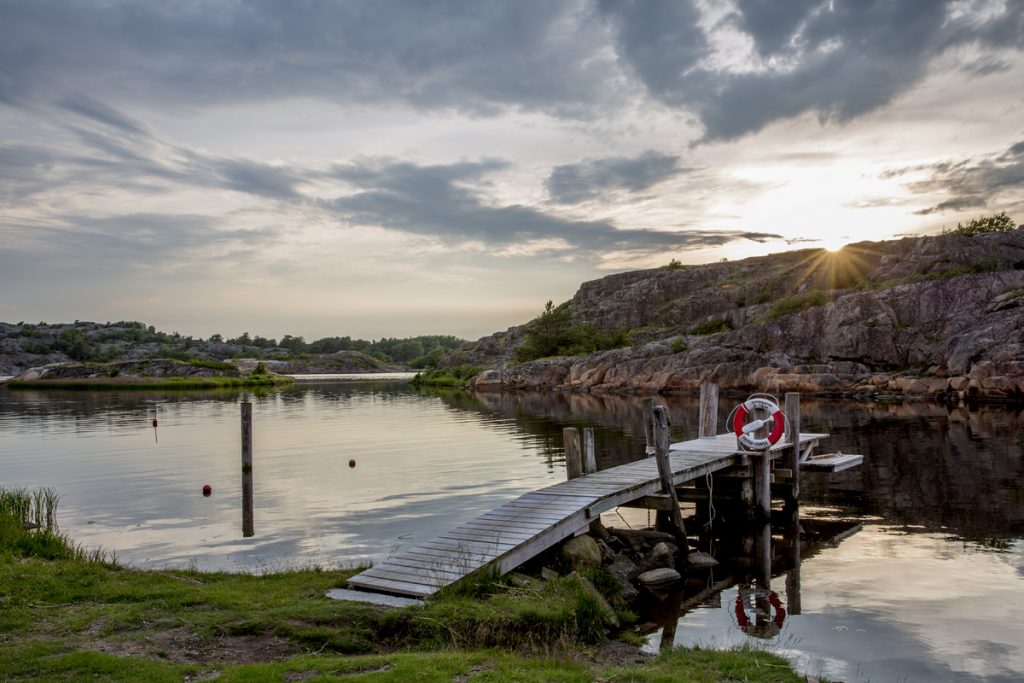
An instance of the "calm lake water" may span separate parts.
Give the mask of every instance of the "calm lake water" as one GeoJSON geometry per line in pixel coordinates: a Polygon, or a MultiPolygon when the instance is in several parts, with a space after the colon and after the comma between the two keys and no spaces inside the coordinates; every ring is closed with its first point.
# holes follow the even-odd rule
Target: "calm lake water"
{"type": "MultiPolygon", "coordinates": [[[[53,486],[61,495],[61,528],[79,543],[115,552],[120,561],[136,566],[262,571],[314,564],[337,565],[381,560],[396,549],[426,539],[529,490],[564,479],[560,434],[563,426],[595,426],[600,468],[627,462],[643,454],[639,400],[542,394],[476,395],[458,391],[416,391],[400,378],[353,381],[322,378],[270,392],[78,392],[0,391],[0,486],[53,486]],[[242,537],[239,402],[254,402],[255,537],[242,537]]],[[[833,476],[805,475],[801,515],[807,541],[796,571],[780,562],[770,583],[785,617],[765,634],[743,628],[735,600],[749,592],[745,579],[729,562],[705,578],[712,591],[694,590],[669,598],[654,621],[672,628],[653,632],[648,648],[658,650],[663,634],[675,644],[725,646],[744,642],[767,647],[790,658],[805,672],[845,681],[1018,681],[1024,678],[1024,416],[1019,407],[949,407],[929,403],[885,404],[804,399],[802,429],[832,433],[826,448],[866,454],[864,467],[833,476]]],[[[696,436],[697,406],[694,398],[668,398],[676,441],[696,436]]],[[[625,510],[606,519],[608,524],[646,523],[645,513],[625,510]]],[[[736,401],[722,397],[722,420],[736,401]]]]}

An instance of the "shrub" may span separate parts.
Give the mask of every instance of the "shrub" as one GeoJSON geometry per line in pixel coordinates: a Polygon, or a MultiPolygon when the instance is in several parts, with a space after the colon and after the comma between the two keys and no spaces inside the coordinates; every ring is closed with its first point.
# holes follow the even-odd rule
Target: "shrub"
{"type": "Polygon", "coordinates": [[[769,311],[768,318],[771,320],[788,315],[813,307],[823,305],[829,300],[823,290],[812,290],[803,294],[797,294],[781,301],[773,305],[769,311]]]}
{"type": "Polygon", "coordinates": [[[671,343],[670,349],[673,354],[681,353],[687,350],[688,346],[684,337],[680,336],[673,339],[671,343]]]}
{"type": "Polygon", "coordinates": [[[971,219],[965,224],[958,223],[956,228],[947,231],[943,230],[943,234],[952,234],[968,236],[973,236],[978,234],[996,232],[1008,232],[1017,228],[1015,222],[1005,211],[998,214],[994,214],[990,216],[971,219]]]}
{"type": "Polygon", "coordinates": [[[721,318],[712,318],[691,329],[691,334],[698,335],[706,335],[715,334],[732,330],[733,328],[731,324],[728,320],[721,318]]]}

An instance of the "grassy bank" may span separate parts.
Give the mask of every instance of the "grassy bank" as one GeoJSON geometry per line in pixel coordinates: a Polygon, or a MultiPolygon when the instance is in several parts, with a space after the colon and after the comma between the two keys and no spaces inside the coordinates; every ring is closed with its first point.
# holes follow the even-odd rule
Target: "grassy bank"
{"type": "Polygon", "coordinates": [[[452,387],[463,387],[467,385],[469,380],[481,372],[481,368],[476,366],[458,366],[449,368],[429,370],[418,373],[410,382],[415,386],[452,387]]]}
{"type": "Polygon", "coordinates": [[[286,385],[293,382],[293,378],[278,376],[228,377],[219,376],[207,377],[147,377],[117,376],[109,377],[75,378],[28,380],[11,380],[2,386],[14,389],[62,389],[69,390],[152,389],[206,389],[219,388],[286,385]]]}
{"type": "Polygon", "coordinates": [[[758,651],[727,652],[678,650],[656,659],[639,656],[634,645],[606,640],[607,616],[575,578],[563,578],[520,589],[493,583],[476,584],[476,592],[446,595],[423,606],[398,610],[324,598],[327,589],[343,586],[356,569],[306,569],[259,576],[177,570],[136,571],[75,549],[53,528],[32,529],[18,516],[23,506],[0,512],[0,633],[0,668],[6,680],[182,681],[215,678],[219,681],[341,680],[392,681],[801,681],[780,658],[758,651]]]}

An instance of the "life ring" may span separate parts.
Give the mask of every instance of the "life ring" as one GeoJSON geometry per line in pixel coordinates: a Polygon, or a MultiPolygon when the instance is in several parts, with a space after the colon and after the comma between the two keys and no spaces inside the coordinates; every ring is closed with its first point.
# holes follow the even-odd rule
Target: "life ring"
{"type": "Polygon", "coordinates": [[[769,399],[762,397],[756,396],[748,399],[737,407],[733,421],[734,432],[739,441],[740,445],[749,450],[764,450],[779,442],[784,431],[785,425],[785,416],[776,403],[769,399]],[[748,424],[746,420],[751,411],[760,408],[770,413],[770,417],[763,420],[754,420],[748,424]],[[760,438],[753,437],[752,433],[768,424],[772,422],[772,430],[768,436],[760,438]]]}
{"type": "Polygon", "coordinates": [[[779,597],[774,591],[762,591],[757,589],[751,590],[740,589],[735,600],[734,610],[739,628],[748,635],[769,636],[777,635],[782,628],[787,615],[779,597]],[[746,612],[745,597],[744,593],[747,593],[755,599],[759,597],[766,597],[768,603],[774,611],[774,616],[768,624],[752,624],[746,612]]]}

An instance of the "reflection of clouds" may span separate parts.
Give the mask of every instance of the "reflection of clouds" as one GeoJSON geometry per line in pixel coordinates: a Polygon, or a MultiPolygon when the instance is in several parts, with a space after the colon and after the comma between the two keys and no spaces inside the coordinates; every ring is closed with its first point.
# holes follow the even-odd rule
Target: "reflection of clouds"
{"type": "MultiPolygon", "coordinates": [[[[834,680],[1019,681],[1024,668],[1024,656],[1018,644],[1024,641],[1024,625],[1017,618],[1024,606],[1024,580],[1018,566],[1024,554],[1024,543],[1016,543],[1011,555],[950,544],[943,536],[922,533],[894,536],[881,527],[869,526],[862,532],[804,562],[801,568],[802,614],[788,616],[780,636],[768,646],[794,663],[804,672],[834,680]]],[[[730,609],[737,590],[723,591],[720,607],[695,610],[681,619],[676,644],[730,647],[752,642],[737,629],[730,609]]],[[[772,587],[781,592],[784,581],[777,577],[772,587]]]]}

